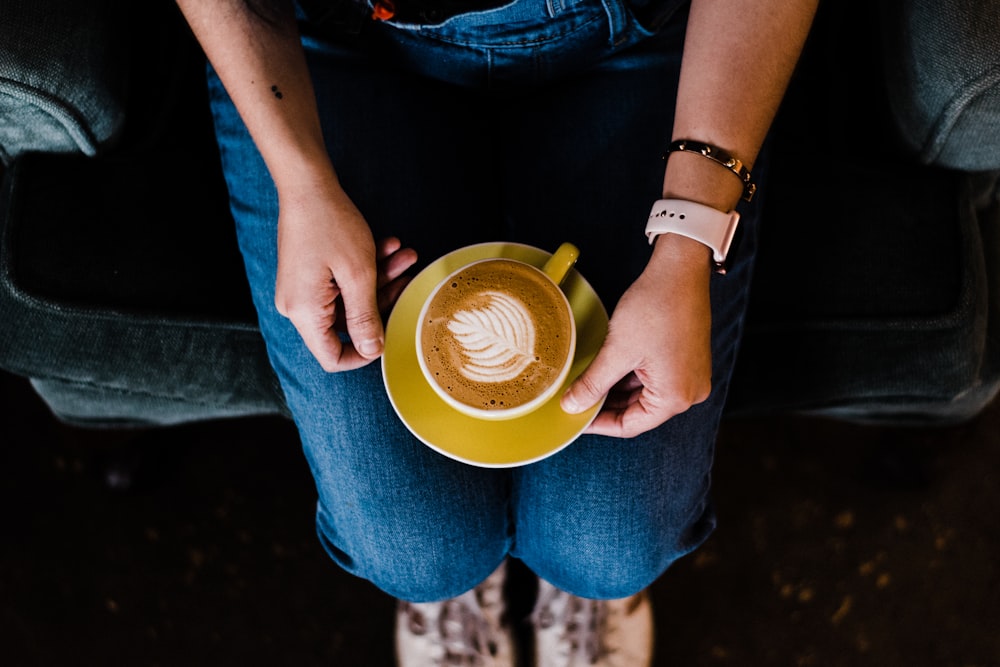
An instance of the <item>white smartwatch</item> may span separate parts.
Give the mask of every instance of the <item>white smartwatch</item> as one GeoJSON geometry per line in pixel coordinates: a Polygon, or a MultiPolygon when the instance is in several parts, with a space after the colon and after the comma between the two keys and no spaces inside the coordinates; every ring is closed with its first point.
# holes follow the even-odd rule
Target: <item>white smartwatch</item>
{"type": "Polygon", "coordinates": [[[737,228],[740,217],[736,211],[723,212],[711,207],[690,201],[675,199],[663,199],[655,202],[651,211],[646,228],[646,234],[651,245],[660,234],[674,233],[696,240],[712,249],[714,269],[720,273],[725,273],[725,262],[737,228]]]}

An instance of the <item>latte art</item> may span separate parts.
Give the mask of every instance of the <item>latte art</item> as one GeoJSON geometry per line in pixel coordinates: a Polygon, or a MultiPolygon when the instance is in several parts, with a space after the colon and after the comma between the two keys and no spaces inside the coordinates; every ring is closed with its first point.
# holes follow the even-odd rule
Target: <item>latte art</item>
{"type": "Polygon", "coordinates": [[[447,278],[430,298],[421,315],[418,343],[421,365],[426,378],[446,400],[491,415],[483,418],[504,418],[504,414],[548,398],[560,386],[569,370],[575,343],[575,331],[569,305],[560,289],[541,271],[529,265],[506,259],[492,259],[472,264],[447,278]]]}
{"type": "Polygon", "coordinates": [[[463,376],[477,382],[506,382],[514,379],[535,361],[535,328],[530,314],[522,303],[508,294],[497,292],[485,292],[481,296],[489,300],[483,309],[456,312],[447,326],[459,344],[464,361],[458,369],[463,376]]]}

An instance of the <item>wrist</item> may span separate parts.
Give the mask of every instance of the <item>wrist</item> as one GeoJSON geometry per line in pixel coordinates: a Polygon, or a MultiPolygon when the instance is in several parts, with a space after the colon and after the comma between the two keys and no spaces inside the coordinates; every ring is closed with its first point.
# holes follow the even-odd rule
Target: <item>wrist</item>
{"type": "Polygon", "coordinates": [[[299,152],[287,156],[270,171],[280,200],[294,200],[314,196],[319,192],[341,191],[339,179],[325,151],[311,153],[299,152]]]}
{"type": "Polygon", "coordinates": [[[679,199],[696,202],[726,212],[733,210],[743,195],[743,184],[733,173],[699,155],[686,152],[671,152],[668,157],[663,184],[663,199],[679,199]]]}
{"type": "Polygon", "coordinates": [[[656,237],[649,265],[664,269],[669,271],[675,280],[678,276],[687,276],[692,278],[701,277],[708,278],[712,272],[711,267],[712,251],[709,247],[698,241],[681,235],[669,233],[656,237]]]}
{"type": "Polygon", "coordinates": [[[747,202],[752,201],[757,188],[748,165],[739,158],[719,146],[692,139],[679,139],[670,143],[663,159],[668,159],[671,153],[682,152],[696,155],[706,158],[734,175],[743,185],[742,199],[747,202]]]}
{"type": "Polygon", "coordinates": [[[650,243],[654,243],[662,236],[672,235],[679,236],[695,241],[711,250],[711,264],[717,272],[724,273],[728,270],[727,258],[738,227],[740,215],[734,211],[723,212],[708,205],[681,199],[664,199],[654,202],[645,230],[650,243]]]}

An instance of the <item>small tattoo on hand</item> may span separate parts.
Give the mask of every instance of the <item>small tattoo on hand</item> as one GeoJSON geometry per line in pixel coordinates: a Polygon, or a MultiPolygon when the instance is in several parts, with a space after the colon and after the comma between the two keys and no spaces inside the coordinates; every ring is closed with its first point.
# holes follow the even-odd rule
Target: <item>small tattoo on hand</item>
{"type": "Polygon", "coordinates": [[[282,93],[279,89],[277,85],[272,85],[271,90],[275,97],[279,100],[283,98],[283,94],[282,93]]]}

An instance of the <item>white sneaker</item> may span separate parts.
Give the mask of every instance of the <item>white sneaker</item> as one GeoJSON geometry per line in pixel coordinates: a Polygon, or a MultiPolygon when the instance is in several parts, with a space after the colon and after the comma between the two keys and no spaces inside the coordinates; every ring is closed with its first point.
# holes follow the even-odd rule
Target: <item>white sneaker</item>
{"type": "Polygon", "coordinates": [[[624,599],[603,601],[580,598],[560,590],[540,579],[538,600],[531,618],[535,629],[535,667],[647,667],[651,664],[654,638],[651,604],[645,591],[624,599]]]}
{"type": "Polygon", "coordinates": [[[397,661],[400,667],[434,667],[438,666],[471,667],[514,667],[514,657],[512,633],[504,614],[506,607],[503,596],[503,587],[506,571],[506,562],[480,585],[458,597],[435,603],[411,603],[400,601],[397,611],[396,640],[397,661]]]}

